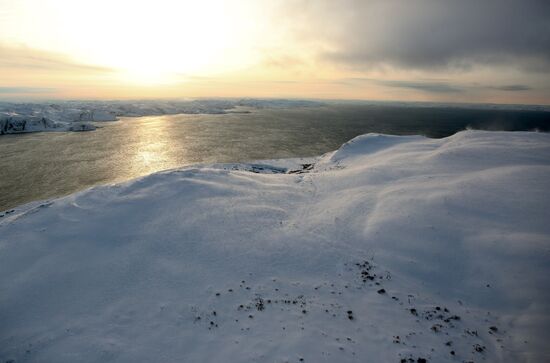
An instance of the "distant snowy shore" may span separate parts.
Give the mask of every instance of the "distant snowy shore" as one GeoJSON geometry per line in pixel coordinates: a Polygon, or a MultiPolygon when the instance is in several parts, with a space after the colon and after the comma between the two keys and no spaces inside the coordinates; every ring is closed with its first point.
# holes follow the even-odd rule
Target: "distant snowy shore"
{"type": "Polygon", "coordinates": [[[223,100],[213,99],[209,100],[163,101],[158,100],[136,101],[70,101],[51,103],[14,103],[0,102],[0,135],[7,134],[46,131],[86,131],[96,129],[92,122],[115,121],[122,116],[144,116],[178,114],[218,114],[231,112],[238,107],[263,108],[272,107],[304,107],[321,105],[321,103],[307,100],[259,99],[223,100]]]}
{"type": "Polygon", "coordinates": [[[550,133],[465,131],[443,139],[367,134],[349,141],[338,150],[318,158],[282,160],[242,164],[201,165],[162,172],[122,184],[97,187],[55,200],[31,203],[0,214],[0,362],[144,362],[541,362],[550,360],[550,227],[549,221],[550,133]]]}

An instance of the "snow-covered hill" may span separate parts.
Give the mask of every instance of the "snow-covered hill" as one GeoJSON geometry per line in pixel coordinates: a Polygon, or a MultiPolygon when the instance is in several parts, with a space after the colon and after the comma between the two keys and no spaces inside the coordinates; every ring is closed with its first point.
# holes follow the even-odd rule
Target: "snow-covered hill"
{"type": "Polygon", "coordinates": [[[0,214],[0,361],[27,362],[427,362],[538,362],[550,360],[550,225],[549,220],[550,134],[465,131],[444,139],[368,134],[350,141],[335,152],[313,160],[287,160],[249,164],[198,166],[158,173],[120,185],[97,187],[56,200],[36,202],[0,214]]]}

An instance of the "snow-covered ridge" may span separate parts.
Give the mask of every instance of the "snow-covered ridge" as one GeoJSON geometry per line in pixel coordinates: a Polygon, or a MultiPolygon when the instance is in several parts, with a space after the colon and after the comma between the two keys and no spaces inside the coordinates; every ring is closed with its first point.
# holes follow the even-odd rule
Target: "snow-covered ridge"
{"type": "Polygon", "coordinates": [[[549,361],[550,317],[550,225],[548,221],[550,166],[550,133],[465,131],[443,139],[368,134],[353,139],[338,150],[315,159],[267,161],[245,164],[201,165],[157,173],[119,185],[96,187],[60,199],[32,203],[0,214],[0,361],[95,362],[99,361],[214,362],[536,362],[549,361]]]}
{"type": "Polygon", "coordinates": [[[115,121],[122,116],[144,116],[178,114],[218,114],[230,112],[237,107],[261,108],[306,107],[322,105],[318,102],[299,100],[242,99],[238,100],[205,100],[162,101],[158,100],[152,101],[97,101],[91,102],[71,101],[51,103],[0,103],[0,135],[5,134],[44,131],[83,131],[96,129],[91,122],[108,121],[115,121]]]}

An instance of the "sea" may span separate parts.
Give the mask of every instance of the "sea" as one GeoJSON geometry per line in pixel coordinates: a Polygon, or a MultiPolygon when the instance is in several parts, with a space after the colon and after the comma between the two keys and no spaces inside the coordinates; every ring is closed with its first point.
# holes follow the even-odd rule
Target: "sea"
{"type": "Polygon", "coordinates": [[[476,129],[496,131],[550,131],[550,111],[486,109],[444,106],[377,105],[354,103],[333,103],[307,107],[251,109],[223,114],[186,114],[139,117],[124,117],[114,122],[96,122],[96,131],[82,132],[46,132],[0,136],[0,212],[31,201],[49,199],[65,195],[97,185],[118,183],[159,171],[187,166],[198,163],[225,163],[272,159],[317,156],[337,149],[340,145],[356,136],[366,133],[378,133],[398,135],[422,135],[432,138],[446,137],[464,129],[476,129]]]}

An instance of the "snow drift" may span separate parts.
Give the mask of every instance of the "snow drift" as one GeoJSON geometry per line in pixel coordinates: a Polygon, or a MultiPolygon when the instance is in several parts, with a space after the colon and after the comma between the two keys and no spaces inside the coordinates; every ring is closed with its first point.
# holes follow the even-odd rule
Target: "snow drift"
{"type": "Polygon", "coordinates": [[[441,140],[368,134],[355,138],[336,151],[313,160],[283,160],[272,163],[197,166],[158,173],[120,185],[97,187],[56,200],[32,203],[0,214],[0,361],[59,362],[135,361],[184,362],[381,362],[544,361],[550,359],[547,342],[550,337],[550,225],[548,221],[550,166],[550,134],[465,131],[441,140]]]}

